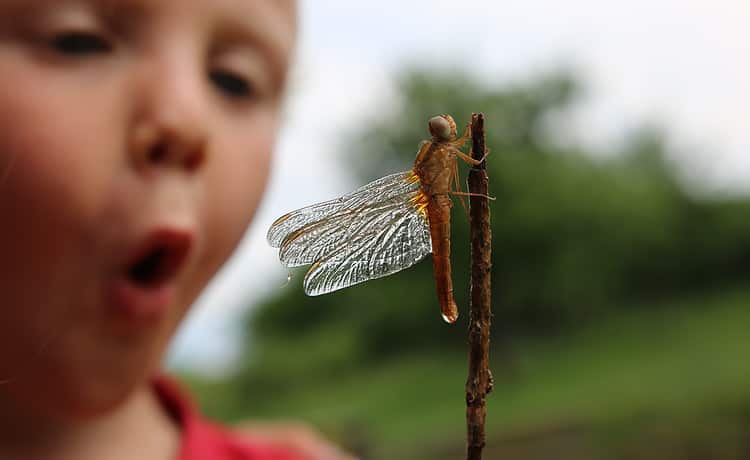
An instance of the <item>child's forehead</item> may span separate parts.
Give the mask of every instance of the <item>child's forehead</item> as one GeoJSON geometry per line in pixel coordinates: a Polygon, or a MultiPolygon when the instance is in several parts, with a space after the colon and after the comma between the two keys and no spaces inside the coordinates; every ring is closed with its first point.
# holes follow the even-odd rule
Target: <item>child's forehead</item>
{"type": "Polygon", "coordinates": [[[146,0],[56,0],[55,4],[66,1],[73,2],[92,3],[112,11],[122,14],[140,15],[162,11],[171,12],[189,12],[202,13],[201,17],[206,19],[227,17],[253,25],[270,22],[276,27],[288,28],[293,31],[296,24],[296,0],[146,0]]]}
{"type": "Polygon", "coordinates": [[[270,56],[282,66],[286,66],[296,39],[296,24],[297,2],[293,0],[0,0],[0,20],[3,16],[10,21],[19,15],[38,18],[50,16],[87,16],[91,11],[114,24],[124,24],[125,28],[157,27],[155,36],[161,36],[162,27],[171,28],[176,24],[195,30],[198,35],[206,37],[216,35],[234,40],[245,41],[259,46],[269,52],[270,56]],[[215,33],[206,35],[207,30],[215,33]]]}
{"type": "Polygon", "coordinates": [[[63,9],[67,7],[85,7],[94,8],[99,12],[120,18],[134,18],[161,13],[169,13],[173,16],[188,15],[192,12],[198,14],[199,18],[204,20],[219,19],[231,19],[239,23],[243,23],[249,27],[257,27],[262,24],[267,24],[282,33],[293,36],[296,31],[297,2],[293,0],[0,0],[0,7],[6,11],[15,10],[25,10],[29,12],[42,8],[63,9]]]}

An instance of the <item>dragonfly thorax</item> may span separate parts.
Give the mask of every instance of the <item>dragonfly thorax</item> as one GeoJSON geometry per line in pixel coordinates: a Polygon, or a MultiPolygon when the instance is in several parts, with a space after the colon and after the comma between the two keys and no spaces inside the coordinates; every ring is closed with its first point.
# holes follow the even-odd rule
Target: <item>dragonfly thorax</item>
{"type": "Polygon", "coordinates": [[[415,171],[421,181],[421,185],[423,192],[430,196],[440,194],[448,194],[451,190],[452,167],[456,157],[452,153],[452,147],[448,145],[438,142],[431,142],[424,155],[415,162],[415,171]]]}

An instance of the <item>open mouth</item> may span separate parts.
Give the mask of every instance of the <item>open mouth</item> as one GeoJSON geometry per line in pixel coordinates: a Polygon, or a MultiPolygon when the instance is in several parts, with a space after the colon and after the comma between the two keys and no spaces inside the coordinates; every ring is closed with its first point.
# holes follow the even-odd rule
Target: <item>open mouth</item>
{"type": "Polygon", "coordinates": [[[155,287],[174,279],[188,256],[192,243],[191,233],[176,231],[159,231],[152,233],[127,268],[127,279],[137,285],[144,287],[155,287]]]}
{"type": "Polygon", "coordinates": [[[185,266],[195,240],[195,232],[183,229],[161,227],[147,233],[132,253],[132,256],[123,267],[120,275],[115,277],[107,290],[106,304],[111,305],[114,312],[119,312],[118,317],[128,318],[134,325],[153,324],[167,312],[178,296],[178,285],[176,279],[185,266]]]}

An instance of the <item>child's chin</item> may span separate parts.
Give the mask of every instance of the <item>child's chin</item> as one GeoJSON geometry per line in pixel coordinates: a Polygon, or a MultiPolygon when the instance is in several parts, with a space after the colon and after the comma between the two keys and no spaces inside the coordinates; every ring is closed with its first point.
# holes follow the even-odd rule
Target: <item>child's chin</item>
{"type": "Polygon", "coordinates": [[[151,390],[151,378],[154,367],[159,360],[160,341],[155,336],[145,340],[124,340],[121,336],[119,341],[114,338],[106,341],[96,334],[84,334],[91,331],[79,331],[78,340],[59,342],[60,352],[48,355],[45,363],[38,367],[33,379],[36,389],[29,389],[27,396],[37,399],[36,403],[46,406],[41,408],[44,412],[55,413],[62,418],[83,420],[98,417],[114,411],[139,392],[151,390]]]}
{"type": "Polygon", "coordinates": [[[19,385],[13,391],[17,394],[13,397],[23,406],[28,407],[32,413],[36,413],[45,418],[51,417],[57,419],[82,421],[103,416],[112,412],[128,400],[134,393],[138,387],[138,382],[128,382],[121,379],[119,382],[98,380],[93,375],[91,380],[82,382],[76,378],[66,382],[66,378],[62,376],[53,385],[49,380],[37,381],[37,385],[19,385]]]}

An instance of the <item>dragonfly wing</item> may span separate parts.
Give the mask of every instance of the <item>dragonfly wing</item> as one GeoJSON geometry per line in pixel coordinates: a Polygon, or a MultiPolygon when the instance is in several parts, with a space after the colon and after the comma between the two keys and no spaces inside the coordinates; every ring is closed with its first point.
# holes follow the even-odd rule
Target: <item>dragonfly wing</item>
{"type": "Polygon", "coordinates": [[[268,231],[267,238],[272,247],[280,247],[285,239],[308,226],[340,213],[344,213],[375,202],[383,201],[419,188],[419,179],[412,171],[406,171],[389,175],[369,183],[349,194],[335,199],[305,207],[282,216],[273,223],[268,231]]]}
{"type": "Polygon", "coordinates": [[[388,193],[382,193],[380,187],[364,188],[370,193],[357,196],[358,206],[353,208],[346,207],[319,219],[287,235],[280,245],[279,257],[284,266],[291,267],[312,264],[337,251],[340,246],[348,244],[366,234],[377,231],[379,226],[386,225],[391,212],[405,203],[409,206],[419,206],[420,182],[412,176],[399,174],[400,178],[396,181],[388,180],[388,193]]]}
{"type": "Polygon", "coordinates": [[[293,267],[311,264],[337,251],[339,247],[348,244],[368,231],[372,232],[375,225],[383,225],[378,223],[378,218],[385,215],[394,207],[394,199],[396,206],[404,197],[395,197],[383,202],[378,202],[355,209],[345,209],[327,216],[296,231],[285,238],[280,246],[279,257],[282,263],[288,267],[293,267]]]}
{"type": "Polygon", "coordinates": [[[416,190],[393,197],[377,206],[369,206],[365,212],[354,213],[357,217],[351,220],[352,228],[356,230],[350,234],[351,238],[341,239],[333,238],[329,253],[313,263],[305,276],[304,285],[305,292],[309,295],[320,295],[372,279],[380,278],[410,267],[432,251],[428,218],[424,208],[417,205],[420,192],[416,190]]]}

